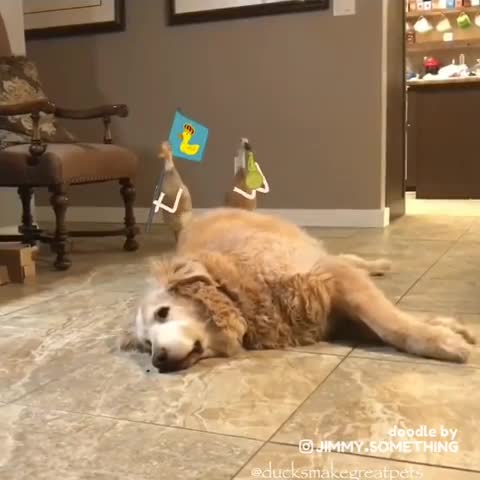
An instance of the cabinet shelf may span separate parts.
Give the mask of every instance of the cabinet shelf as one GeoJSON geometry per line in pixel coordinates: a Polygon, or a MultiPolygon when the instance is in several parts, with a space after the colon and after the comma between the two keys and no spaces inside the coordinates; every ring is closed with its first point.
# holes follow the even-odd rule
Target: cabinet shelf
{"type": "Polygon", "coordinates": [[[440,41],[422,42],[414,44],[406,44],[407,51],[412,52],[421,52],[427,50],[442,50],[455,49],[474,46],[480,47],[480,39],[474,39],[470,40],[455,40],[448,42],[440,41]]]}
{"type": "Polygon", "coordinates": [[[407,18],[416,18],[422,16],[426,17],[431,16],[453,15],[457,15],[463,12],[468,13],[480,13],[480,6],[476,6],[474,7],[467,7],[451,9],[443,9],[425,10],[421,10],[411,11],[406,14],[407,18]]]}

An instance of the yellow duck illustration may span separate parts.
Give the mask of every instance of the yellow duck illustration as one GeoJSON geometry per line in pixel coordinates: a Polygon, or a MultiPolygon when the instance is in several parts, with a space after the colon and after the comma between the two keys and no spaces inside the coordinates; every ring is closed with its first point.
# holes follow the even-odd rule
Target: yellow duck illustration
{"type": "Polygon", "coordinates": [[[191,144],[189,143],[191,139],[195,134],[195,130],[193,126],[187,123],[184,126],[183,132],[178,136],[182,141],[178,149],[183,153],[187,155],[196,155],[200,148],[200,144],[191,144]]]}

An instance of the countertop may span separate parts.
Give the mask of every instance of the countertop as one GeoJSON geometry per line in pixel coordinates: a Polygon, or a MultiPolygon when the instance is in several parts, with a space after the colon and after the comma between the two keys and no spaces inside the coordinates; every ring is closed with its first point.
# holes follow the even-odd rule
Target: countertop
{"type": "Polygon", "coordinates": [[[460,87],[472,88],[480,87],[480,77],[464,77],[460,78],[451,78],[439,80],[411,80],[407,81],[407,88],[410,89],[437,88],[446,88],[459,86],[460,87]]]}

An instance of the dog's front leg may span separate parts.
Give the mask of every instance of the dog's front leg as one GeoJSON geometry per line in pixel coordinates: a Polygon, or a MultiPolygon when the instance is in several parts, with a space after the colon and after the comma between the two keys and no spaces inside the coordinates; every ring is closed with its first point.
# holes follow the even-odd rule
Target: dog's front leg
{"type": "Polygon", "coordinates": [[[386,298],[365,272],[352,266],[347,262],[332,260],[331,264],[325,267],[333,276],[329,286],[333,306],[343,311],[351,318],[361,321],[386,343],[400,350],[410,353],[431,358],[463,363],[467,360],[471,347],[461,335],[443,325],[429,324],[421,321],[413,316],[401,311],[386,298]]]}

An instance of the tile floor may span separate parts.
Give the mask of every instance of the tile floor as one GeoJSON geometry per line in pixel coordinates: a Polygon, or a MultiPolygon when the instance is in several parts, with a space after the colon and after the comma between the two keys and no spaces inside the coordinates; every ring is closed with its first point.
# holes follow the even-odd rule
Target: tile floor
{"type": "MultiPolygon", "coordinates": [[[[469,365],[457,366],[403,355],[386,348],[345,345],[320,345],[296,350],[249,353],[230,360],[207,360],[188,371],[164,376],[149,371],[148,359],[140,355],[118,353],[115,334],[132,319],[138,295],[143,289],[148,258],[172,248],[171,237],[159,226],[152,235],[142,238],[142,249],[134,254],[122,253],[118,239],[77,240],[73,247],[74,267],[67,273],[52,272],[45,253],[40,256],[38,282],[23,286],[0,286],[0,480],[113,480],[307,478],[471,480],[480,477],[480,350],[475,351],[469,365]],[[391,428],[417,429],[424,425],[441,435],[441,428],[457,429],[458,451],[436,452],[433,444],[416,444],[412,452],[390,451],[381,443],[358,452],[301,454],[298,442],[304,438],[320,446],[320,441],[392,442],[391,428]]],[[[395,271],[377,281],[391,299],[420,315],[436,312],[456,313],[480,335],[480,219],[474,217],[405,217],[385,230],[311,229],[313,234],[322,238],[333,253],[352,252],[368,257],[387,256],[394,261],[395,271]]],[[[450,436],[427,440],[449,442],[450,436]]],[[[413,440],[426,440],[419,431],[413,440]]]]}

